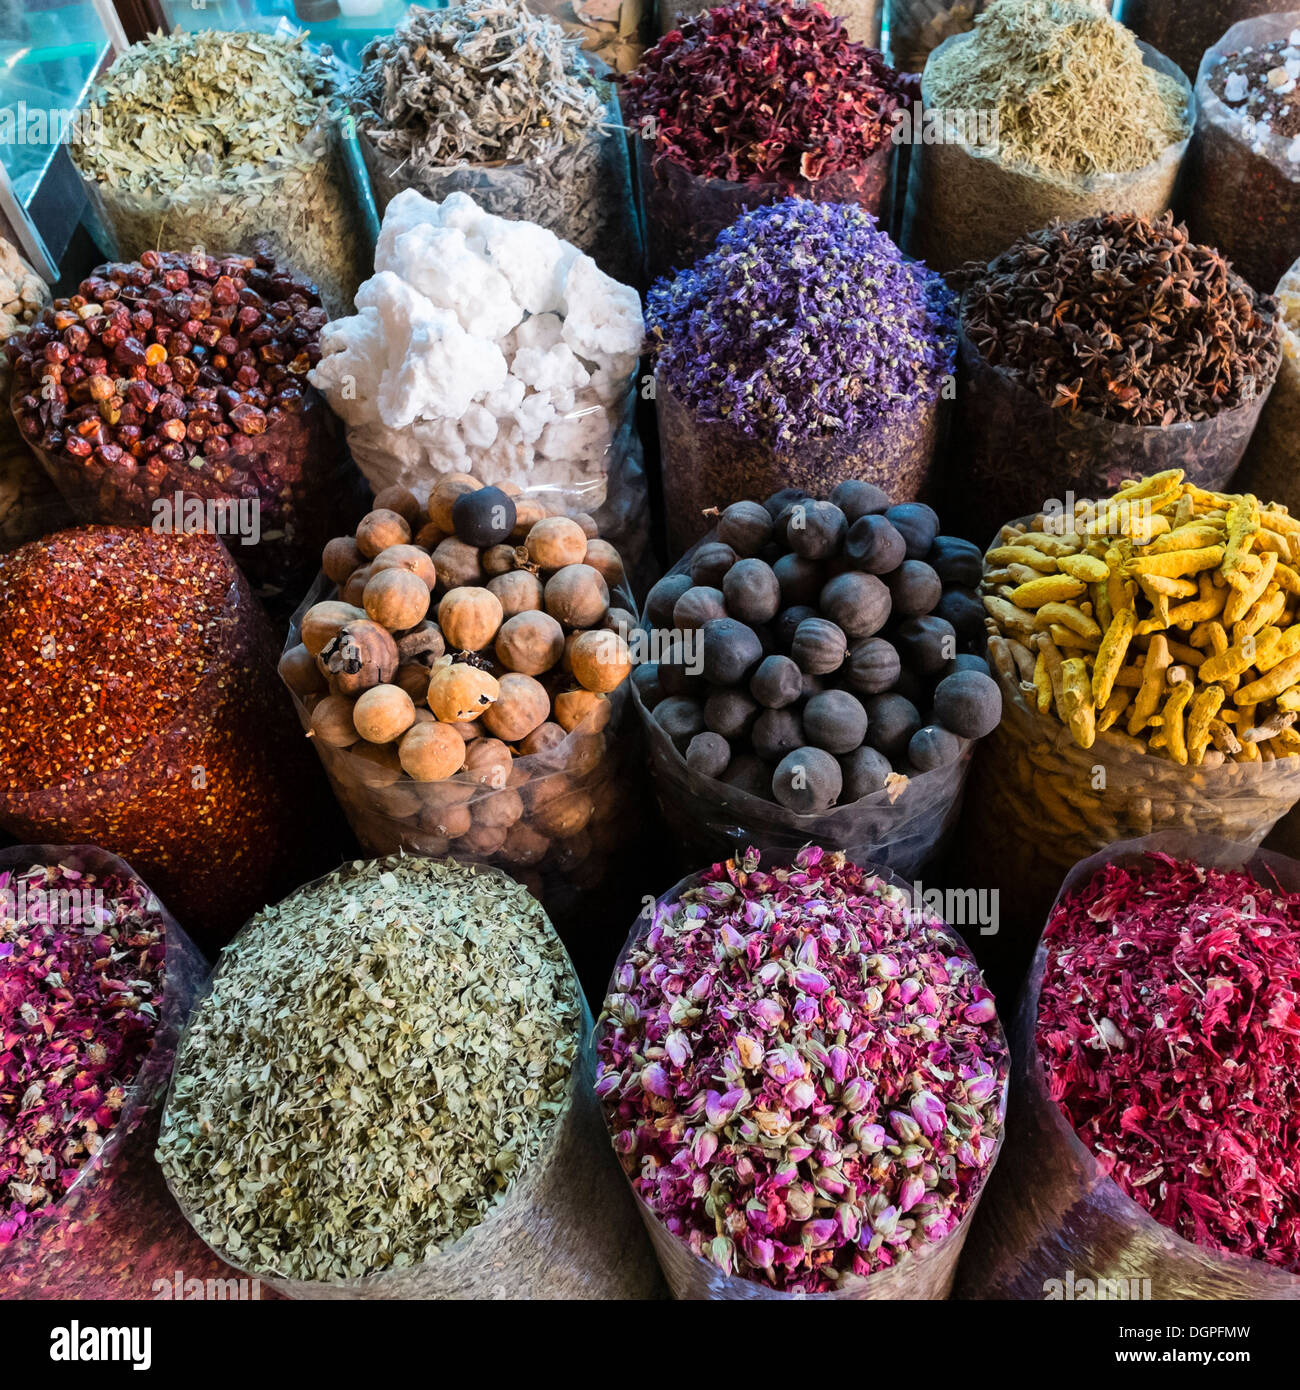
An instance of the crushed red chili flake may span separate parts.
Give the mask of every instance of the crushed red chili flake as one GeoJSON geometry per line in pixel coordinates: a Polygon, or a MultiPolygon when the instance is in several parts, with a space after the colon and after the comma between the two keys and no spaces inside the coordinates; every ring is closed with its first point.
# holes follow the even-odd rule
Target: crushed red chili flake
{"type": "Polygon", "coordinates": [[[1052,1096],[1107,1175],[1157,1221],[1198,1245],[1300,1271],[1300,895],[1283,892],[1245,873],[1217,870],[1154,852],[1132,867],[1110,864],[1056,907],[1043,936],[1048,953],[1035,1037],[1052,1096]]]}
{"type": "Polygon", "coordinates": [[[278,782],[306,788],[315,770],[293,757],[300,743],[278,692],[272,634],[222,542],[209,534],[171,535],[133,527],[87,527],[64,531],[0,557],[0,628],[5,632],[6,660],[0,670],[0,826],[27,842],[96,842],[130,861],[194,933],[215,932],[223,939],[278,890],[303,832],[292,803],[276,794],[278,782]]]}
{"type": "Polygon", "coordinates": [[[69,865],[34,864],[20,872],[0,871],[0,1150],[0,1249],[59,1201],[99,1151],[118,1120],[129,1089],[154,1039],[165,976],[164,921],[157,901],[140,880],[125,875],[84,873],[69,865]]]}

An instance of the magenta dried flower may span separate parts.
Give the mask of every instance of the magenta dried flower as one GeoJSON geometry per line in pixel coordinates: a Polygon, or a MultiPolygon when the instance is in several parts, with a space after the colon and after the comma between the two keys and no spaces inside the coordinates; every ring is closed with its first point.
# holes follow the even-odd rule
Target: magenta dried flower
{"type": "Polygon", "coordinates": [[[957,1227],[983,1185],[997,1148],[1004,1118],[1008,1052],[989,993],[972,958],[941,920],[917,917],[907,894],[830,852],[802,850],[789,868],[760,869],[758,852],[709,868],[678,902],[658,906],[652,925],[619,966],[597,1028],[598,1089],[625,1172],[652,1213],[692,1251],[724,1271],[786,1291],[825,1292],[889,1266],[944,1239],[957,1227]]]}
{"type": "Polygon", "coordinates": [[[0,1251],[60,1200],[103,1146],[122,1112],[129,1090],[151,1048],[159,1021],[165,970],[164,922],[159,905],[141,882],[125,875],[82,872],[67,865],[35,865],[20,872],[0,872],[0,1251]]]}

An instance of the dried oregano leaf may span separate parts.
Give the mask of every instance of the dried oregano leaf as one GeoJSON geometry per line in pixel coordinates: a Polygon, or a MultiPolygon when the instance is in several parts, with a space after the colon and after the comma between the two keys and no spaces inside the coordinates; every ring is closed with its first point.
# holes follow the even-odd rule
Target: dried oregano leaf
{"type": "Polygon", "coordinates": [[[571,965],[539,904],[521,886],[493,871],[454,862],[399,858],[349,864],[260,913],[223,954],[209,997],[197,1008],[180,1048],[157,1153],[165,1175],[197,1231],[220,1253],[260,1275],[338,1282],[420,1264],[482,1221],[544,1150],[564,1108],[579,1045],[582,1004],[571,965]]]}

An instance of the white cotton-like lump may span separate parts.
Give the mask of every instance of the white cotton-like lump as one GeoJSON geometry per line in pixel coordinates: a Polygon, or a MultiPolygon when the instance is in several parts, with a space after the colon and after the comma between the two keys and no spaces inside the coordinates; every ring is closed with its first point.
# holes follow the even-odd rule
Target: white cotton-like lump
{"type": "Polygon", "coordinates": [[[626,416],[644,333],[639,296],[602,273],[591,259],[541,226],[488,214],[466,194],[453,194],[439,203],[406,189],[386,209],[376,249],[375,274],[358,290],[355,314],[328,324],[322,334],[322,360],[309,376],[347,425],[355,459],[374,488],[402,484],[424,499],[440,474],[465,471],[485,482],[565,485],[602,494],[610,444],[626,416]]]}
{"type": "Polygon", "coordinates": [[[511,332],[524,316],[522,308],[512,294],[510,284],[500,272],[474,252],[460,229],[422,225],[411,229],[396,241],[395,250],[406,267],[405,277],[412,286],[434,304],[452,311],[465,331],[475,337],[497,340],[511,332]]]}

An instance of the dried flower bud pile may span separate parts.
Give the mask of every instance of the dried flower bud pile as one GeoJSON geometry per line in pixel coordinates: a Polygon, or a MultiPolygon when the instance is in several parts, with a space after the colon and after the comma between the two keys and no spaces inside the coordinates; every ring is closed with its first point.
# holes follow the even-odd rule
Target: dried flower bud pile
{"type": "Polygon", "coordinates": [[[0,1148],[0,1252],[55,1205],[82,1176],[114,1130],[132,1086],[153,1043],[163,996],[166,954],[163,919],[157,902],[138,878],[81,871],[68,864],[34,864],[24,870],[0,870],[0,1148]]]}
{"type": "Polygon", "coordinates": [[[573,969],[539,904],[501,875],[447,861],[392,859],[351,864],[258,914],[223,955],[210,995],[198,1005],[180,1045],[157,1152],[164,1174],[194,1227],[222,1256],[258,1273],[314,1282],[344,1282],[382,1271],[412,1269],[448,1247],[497,1208],[540,1159],[564,1117],[580,1037],[582,1003],[573,969]]]}
{"type": "Polygon", "coordinates": [[[233,547],[254,577],[280,584],[293,580],[328,535],[323,514],[341,466],[337,428],[306,376],[320,357],[319,335],[327,317],[313,288],[264,257],[251,258],[145,251],[139,262],[101,265],[79,285],[77,295],[57,300],[23,338],[11,341],[6,351],[14,371],[12,405],[21,430],[73,506],[89,521],[153,523],[158,498],[172,504],[177,493],[200,501],[256,504],[263,545],[233,547]]]}
{"type": "Polygon", "coordinates": [[[61,532],[0,558],[0,626],[5,634],[7,659],[0,671],[0,826],[30,843],[95,843],[128,859],[196,933],[229,931],[259,903],[276,877],[297,872],[289,856],[303,847],[304,808],[282,802],[276,779],[311,776],[311,764],[286,751],[293,725],[274,680],[272,639],[244,581],[220,541],[211,535],[174,536],[139,528],[87,527],[61,532]]]}
{"type": "Polygon", "coordinates": [[[387,207],[375,255],[375,274],[357,291],[357,315],[332,322],[322,336],[323,357],[309,377],[344,421],[358,463],[376,491],[398,484],[424,498],[442,474],[467,472],[485,481],[569,486],[591,511],[605,499],[606,481],[644,335],[637,292],[603,275],[592,259],[538,225],[490,216],[465,194],[452,194],[439,205],[407,189],[387,207]]]}
{"type": "Polygon", "coordinates": [[[693,268],[650,290],[647,317],[655,350],[661,412],[665,395],[685,412],[661,421],[669,513],[676,527],[690,527],[703,508],[727,504],[786,484],[825,495],[843,478],[865,478],[900,500],[914,500],[927,477],[934,442],[933,418],[956,355],[951,293],[940,278],[906,259],[870,215],[855,206],[790,200],[747,213],[719,236],[716,248],[693,268]],[[675,459],[671,451],[700,435],[699,453],[675,459]],[[755,451],[770,456],[766,467],[750,455],[755,451]]]}
{"type": "Polygon", "coordinates": [[[988,1176],[1001,1136],[1009,1058],[993,1000],[974,962],[941,921],[915,918],[906,894],[830,853],[800,850],[791,869],[761,870],[756,850],[708,869],[678,902],[660,905],[651,926],[618,967],[597,1029],[598,1088],[620,1158],[636,1192],[672,1235],[724,1271],[787,1291],[824,1292],[928,1251],[956,1231],[988,1176]]]}
{"type": "Polygon", "coordinates": [[[1194,767],[1289,758],[1300,752],[1300,732],[1293,730],[1300,704],[1300,521],[1252,496],[1212,493],[1185,483],[1177,470],[1123,486],[1110,500],[1077,503],[1077,514],[1006,527],[985,559],[983,590],[994,654],[1009,680],[1033,700],[1039,713],[1057,718],[1080,749],[1104,743],[1194,767]]]}
{"type": "Polygon", "coordinates": [[[542,873],[558,868],[592,887],[604,873],[607,853],[628,833],[628,812],[611,723],[632,663],[628,640],[637,620],[624,606],[622,561],[589,518],[552,514],[536,498],[453,474],[438,481],[423,512],[410,493],[390,489],[350,536],[331,541],[322,557],[325,572],[341,594],[307,608],[279,666],[358,837],[374,853],[408,850],[501,862],[542,893],[542,873]]]}
{"type": "Polygon", "coordinates": [[[1279,891],[1245,873],[1208,868],[1152,853],[1136,866],[1109,865],[1057,906],[1043,936],[1047,957],[1036,1028],[1037,1047],[1053,1098],[1110,1179],[1157,1221],[1205,1248],[1246,1256],[1300,1272],[1300,1174],[1296,1117],[1300,1112],[1300,895],[1279,891]]]}

